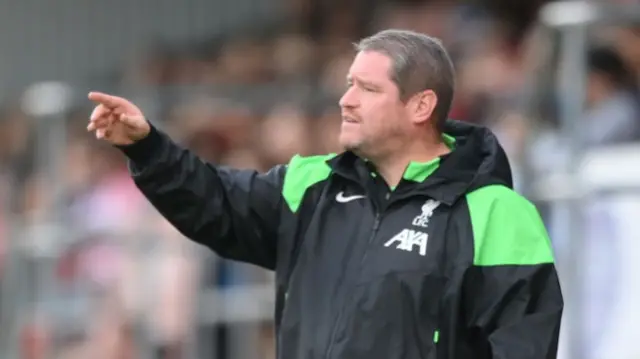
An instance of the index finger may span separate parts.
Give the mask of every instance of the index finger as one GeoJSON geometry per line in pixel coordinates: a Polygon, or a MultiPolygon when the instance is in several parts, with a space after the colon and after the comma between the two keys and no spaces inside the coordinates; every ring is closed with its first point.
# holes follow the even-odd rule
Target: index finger
{"type": "Polygon", "coordinates": [[[129,102],[125,99],[117,96],[109,95],[104,93],[98,92],[89,92],[88,98],[93,101],[101,104],[112,109],[126,107],[129,102]]]}
{"type": "Polygon", "coordinates": [[[112,109],[104,105],[100,104],[100,105],[96,106],[94,110],[92,112],[90,116],[90,121],[95,121],[108,115],[112,114],[112,109]]]}

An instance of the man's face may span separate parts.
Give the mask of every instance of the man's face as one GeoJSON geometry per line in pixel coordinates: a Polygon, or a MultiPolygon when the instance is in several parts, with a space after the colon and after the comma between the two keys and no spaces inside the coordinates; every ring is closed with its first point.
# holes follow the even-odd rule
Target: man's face
{"type": "Polygon", "coordinates": [[[347,78],[347,90],[339,102],[342,113],[342,122],[340,136],[340,143],[345,149],[354,151],[360,154],[374,155],[395,143],[401,143],[404,134],[411,130],[410,122],[404,104],[401,100],[399,90],[397,86],[390,77],[392,63],[391,59],[382,53],[371,51],[358,53],[351,66],[347,78]]]}

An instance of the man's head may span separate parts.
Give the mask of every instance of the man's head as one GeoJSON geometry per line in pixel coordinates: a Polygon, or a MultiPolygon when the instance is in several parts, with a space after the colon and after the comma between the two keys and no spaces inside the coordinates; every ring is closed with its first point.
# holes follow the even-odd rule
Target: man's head
{"type": "Polygon", "coordinates": [[[633,71],[629,68],[619,53],[615,48],[607,46],[597,46],[590,49],[587,53],[587,71],[588,75],[587,79],[586,98],[588,106],[594,106],[611,96],[618,91],[635,91],[636,81],[633,71]]]}
{"type": "Polygon", "coordinates": [[[374,157],[403,147],[407,142],[425,138],[426,134],[440,134],[443,125],[449,113],[454,92],[454,69],[450,58],[440,41],[426,35],[404,30],[386,30],[364,39],[356,44],[357,54],[352,64],[347,77],[348,88],[340,101],[343,119],[340,137],[340,142],[346,149],[355,151],[365,156],[374,157]]]}

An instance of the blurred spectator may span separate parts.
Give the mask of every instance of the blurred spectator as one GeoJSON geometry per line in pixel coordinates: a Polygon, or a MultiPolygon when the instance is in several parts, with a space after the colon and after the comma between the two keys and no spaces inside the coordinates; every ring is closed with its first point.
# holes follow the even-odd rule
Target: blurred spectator
{"type": "Polygon", "coordinates": [[[256,133],[261,143],[261,152],[263,157],[270,163],[286,163],[294,154],[309,154],[311,151],[307,120],[302,110],[291,104],[282,104],[272,110],[262,122],[256,133]]]}
{"type": "Polygon", "coordinates": [[[639,109],[640,99],[638,95],[637,86],[633,73],[626,65],[620,55],[612,47],[598,47],[590,50],[587,55],[588,78],[587,83],[587,112],[585,116],[585,139],[587,145],[592,146],[634,141],[639,139],[640,131],[640,114],[639,109]]]}
{"type": "Polygon", "coordinates": [[[626,65],[632,73],[632,78],[636,79],[636,83],[640,83],[640,26],[617,27],[613,29],[613,34],[610,34],[610,40],[620,54],[626,65]]]}

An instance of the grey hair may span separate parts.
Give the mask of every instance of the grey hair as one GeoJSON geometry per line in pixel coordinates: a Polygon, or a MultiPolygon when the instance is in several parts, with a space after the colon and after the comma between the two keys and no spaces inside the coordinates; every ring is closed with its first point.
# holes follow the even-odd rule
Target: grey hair
{"type": "Polygon", "coordinates": [[[428,90],[434,91],[438,99],[434,112],[436,128],[440,131],[449,115],[455,90],[455,71],[451,58],[440,40],[414,31],[390,29],[379,32],[356,43],[355,47],[358,52],[372,51],[381,53],[389,57],[392,62],[390,77],[397,84],[402,101],[407,100],[416,93],[428,90]]]}

